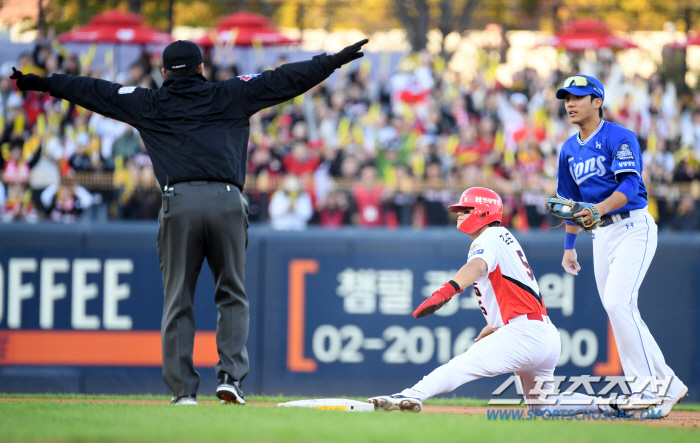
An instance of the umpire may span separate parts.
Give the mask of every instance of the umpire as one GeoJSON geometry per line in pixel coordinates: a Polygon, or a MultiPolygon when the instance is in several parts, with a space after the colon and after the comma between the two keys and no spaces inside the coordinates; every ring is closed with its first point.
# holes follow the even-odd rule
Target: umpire
{"type": "Polygon", "coordinates": [[[200,378],[193,365],[193,349],[195,330],[193,303],[196,283],[204,258],[208,261],[215,283],[215,302],[218,312],[216,338],[219,360],[215,368],[219,382],[216,394],[224,403],[245,404],[240,383],[250,370],[246,344],[249,327],[249,306],[244,286],[245,250],[247,246],[248,208],[241,194],[245,179],[249,133],[249,118],[258,111],[294,98],[324,80],[342,65],[363,56],[360,48],[369,40],[363,40],[333,55],[320,54],[308,61],[286,64],[258,75],[242,76],[216,83],[209,83],[202,75],[202,55],[198,46],[190,41],[177,41],[166,47],[163,53],[163,86],[156,90],[124,86],[99,79],[59,74],[43,77],[12,70],[20,90],[44,91],[110,118],[124,122],[138,129],[152,161],[155,174],[163,190],[161,216],[157,244],[164,285],[164,307],[161,327],[164,380],[173,393],[172,404],[195,404],[200,378]]]}

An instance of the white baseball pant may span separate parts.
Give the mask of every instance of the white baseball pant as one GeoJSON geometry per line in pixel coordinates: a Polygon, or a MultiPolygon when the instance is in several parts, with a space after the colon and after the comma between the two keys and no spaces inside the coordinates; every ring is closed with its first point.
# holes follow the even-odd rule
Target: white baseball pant
{"type": "Polygon", "coordinates": [[[649,395],[656,396],[645,382],[651,376],[660,380],[667,376],[673,376],[672,382],[665,396],[674,398],[679,395],[684,386],[667,364],[659,347],[642,319],[637,305],[639,289],[655,253],[657,245],[657,225],[646,209],[631,211],[631,217],[595,230],[593,241],[594,270],[597,286],[601,300],[610,320],[624,374],[629,377],[634,376],[637,380],[630,384],[633,392],[644,392],[649,395]]]}
{"type": "MultiPolygon", "coordinates": [[[[569,395],[550,395],[546,398],[557,400],[555,405],[536,404],[537,395],[531,392],[537,385],[536,377],[551,379],[561,351],[560,334],[545,315],[545,321],[531,320],[523,315],[513,319],[506,325],[475,343],[463,354],[455,357],[426,376],[411,388],[403,391],[403,395],[419,398],[422,401],[438,394],[450,392],[464,384],[483,377],[490,377],[512,372],[520,377],[526,403],[531,409],[548,410],[566,410],[595,411],[599,410],[595,398],[577,393],[569,395]],[[581,405],[560,404],[560,398],[581,399],[581,405]]],[[[552,389],[551,383],[546,382],[537,388],[550,393],[552,389]]]]}

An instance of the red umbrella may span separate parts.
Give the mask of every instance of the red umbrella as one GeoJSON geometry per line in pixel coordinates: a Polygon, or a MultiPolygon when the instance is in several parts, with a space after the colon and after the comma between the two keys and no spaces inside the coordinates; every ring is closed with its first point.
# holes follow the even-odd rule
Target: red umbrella
{"type": "Polygon", "coordinates": [[[587,49],[600,49],[604,48],[623,49],[628,49],[638,47],[633,43],[620,37],[615,36],[609,26],[605,23],[592,20],[582,20],[578,21],[570,22],[561,25],[556,35],[549,37],[537,46],[553,46],[566,49],[568,51],[583,51],[587,49]]]}
{"type": "Polygon", "coordinates": [[[71,31],[60,34],[57,39],[62,42],[97,43],[108,42],[142,44],[167,44],[173,41],[171,35],[154,29],[143,26],[143,17],[137,14],[129,13],[114,10],[93,16],[88,24],[71,31]]]}
{"type": "Polygon", "coordinates": [[[268,18],[261,15],[248,12],[241,12],[223,18],[219,23],[215,31],[198,39],[193,41],[203,47],[211,47],[220,42],[229,42],[238,46],[251,46],[257,42],[265,46],[290,44],[299,42],[299,39],[291,39],[283,35],[276,29],[272,25],[268,18]]]}

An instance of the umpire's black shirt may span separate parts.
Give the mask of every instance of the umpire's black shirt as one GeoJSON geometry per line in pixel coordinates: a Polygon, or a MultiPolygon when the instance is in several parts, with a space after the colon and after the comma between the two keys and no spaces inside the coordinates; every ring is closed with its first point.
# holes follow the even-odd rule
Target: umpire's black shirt
{"type": "Polygon", "coordinates": [[[50,79],[49,91],[52,96],[68,100],[87,109],[134,126],[140,133],[152,162],[156,177],[162,189],[168,177],[169,184],[193,180],[207,180],[232,183],[242,190],[245,179],[249,133],[249,117],[260,110],[283,102],[303,93],[329,76],[336,68],[326,54],[321,54],[308,61],[286,64],[258,75],[242,76],[216,83],[209,83],[200,74],[190,74],[168,78],[158,90],[135,87],[127,87],[94,78],[55,74],[50,79]]]}

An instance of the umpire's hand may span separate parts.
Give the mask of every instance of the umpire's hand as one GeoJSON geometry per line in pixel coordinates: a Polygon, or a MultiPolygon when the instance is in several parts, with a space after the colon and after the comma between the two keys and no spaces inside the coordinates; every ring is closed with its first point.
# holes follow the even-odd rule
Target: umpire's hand
{"type": "Polygon", "coordinates": [[[329,56],[336,68],[338,68],[347,63],[353,60],[360,58],[364,56],[364,52],[359,52],[362,46],[368,42],[368,39],[365,39],[345,48],[339,52],[333,55],[329,56]]]}
{"type": "Polygon", "coordinates": [[[16,70],[15,67],[12,67],[13,73],[9,78],[16,80],[18,88],[22,91],[32,90],[33,91],[41,91],[45,92],[49,90],[49,77],[41,77],[34,74],[28,74],[24,75],[21,71],[16,70]]]}

